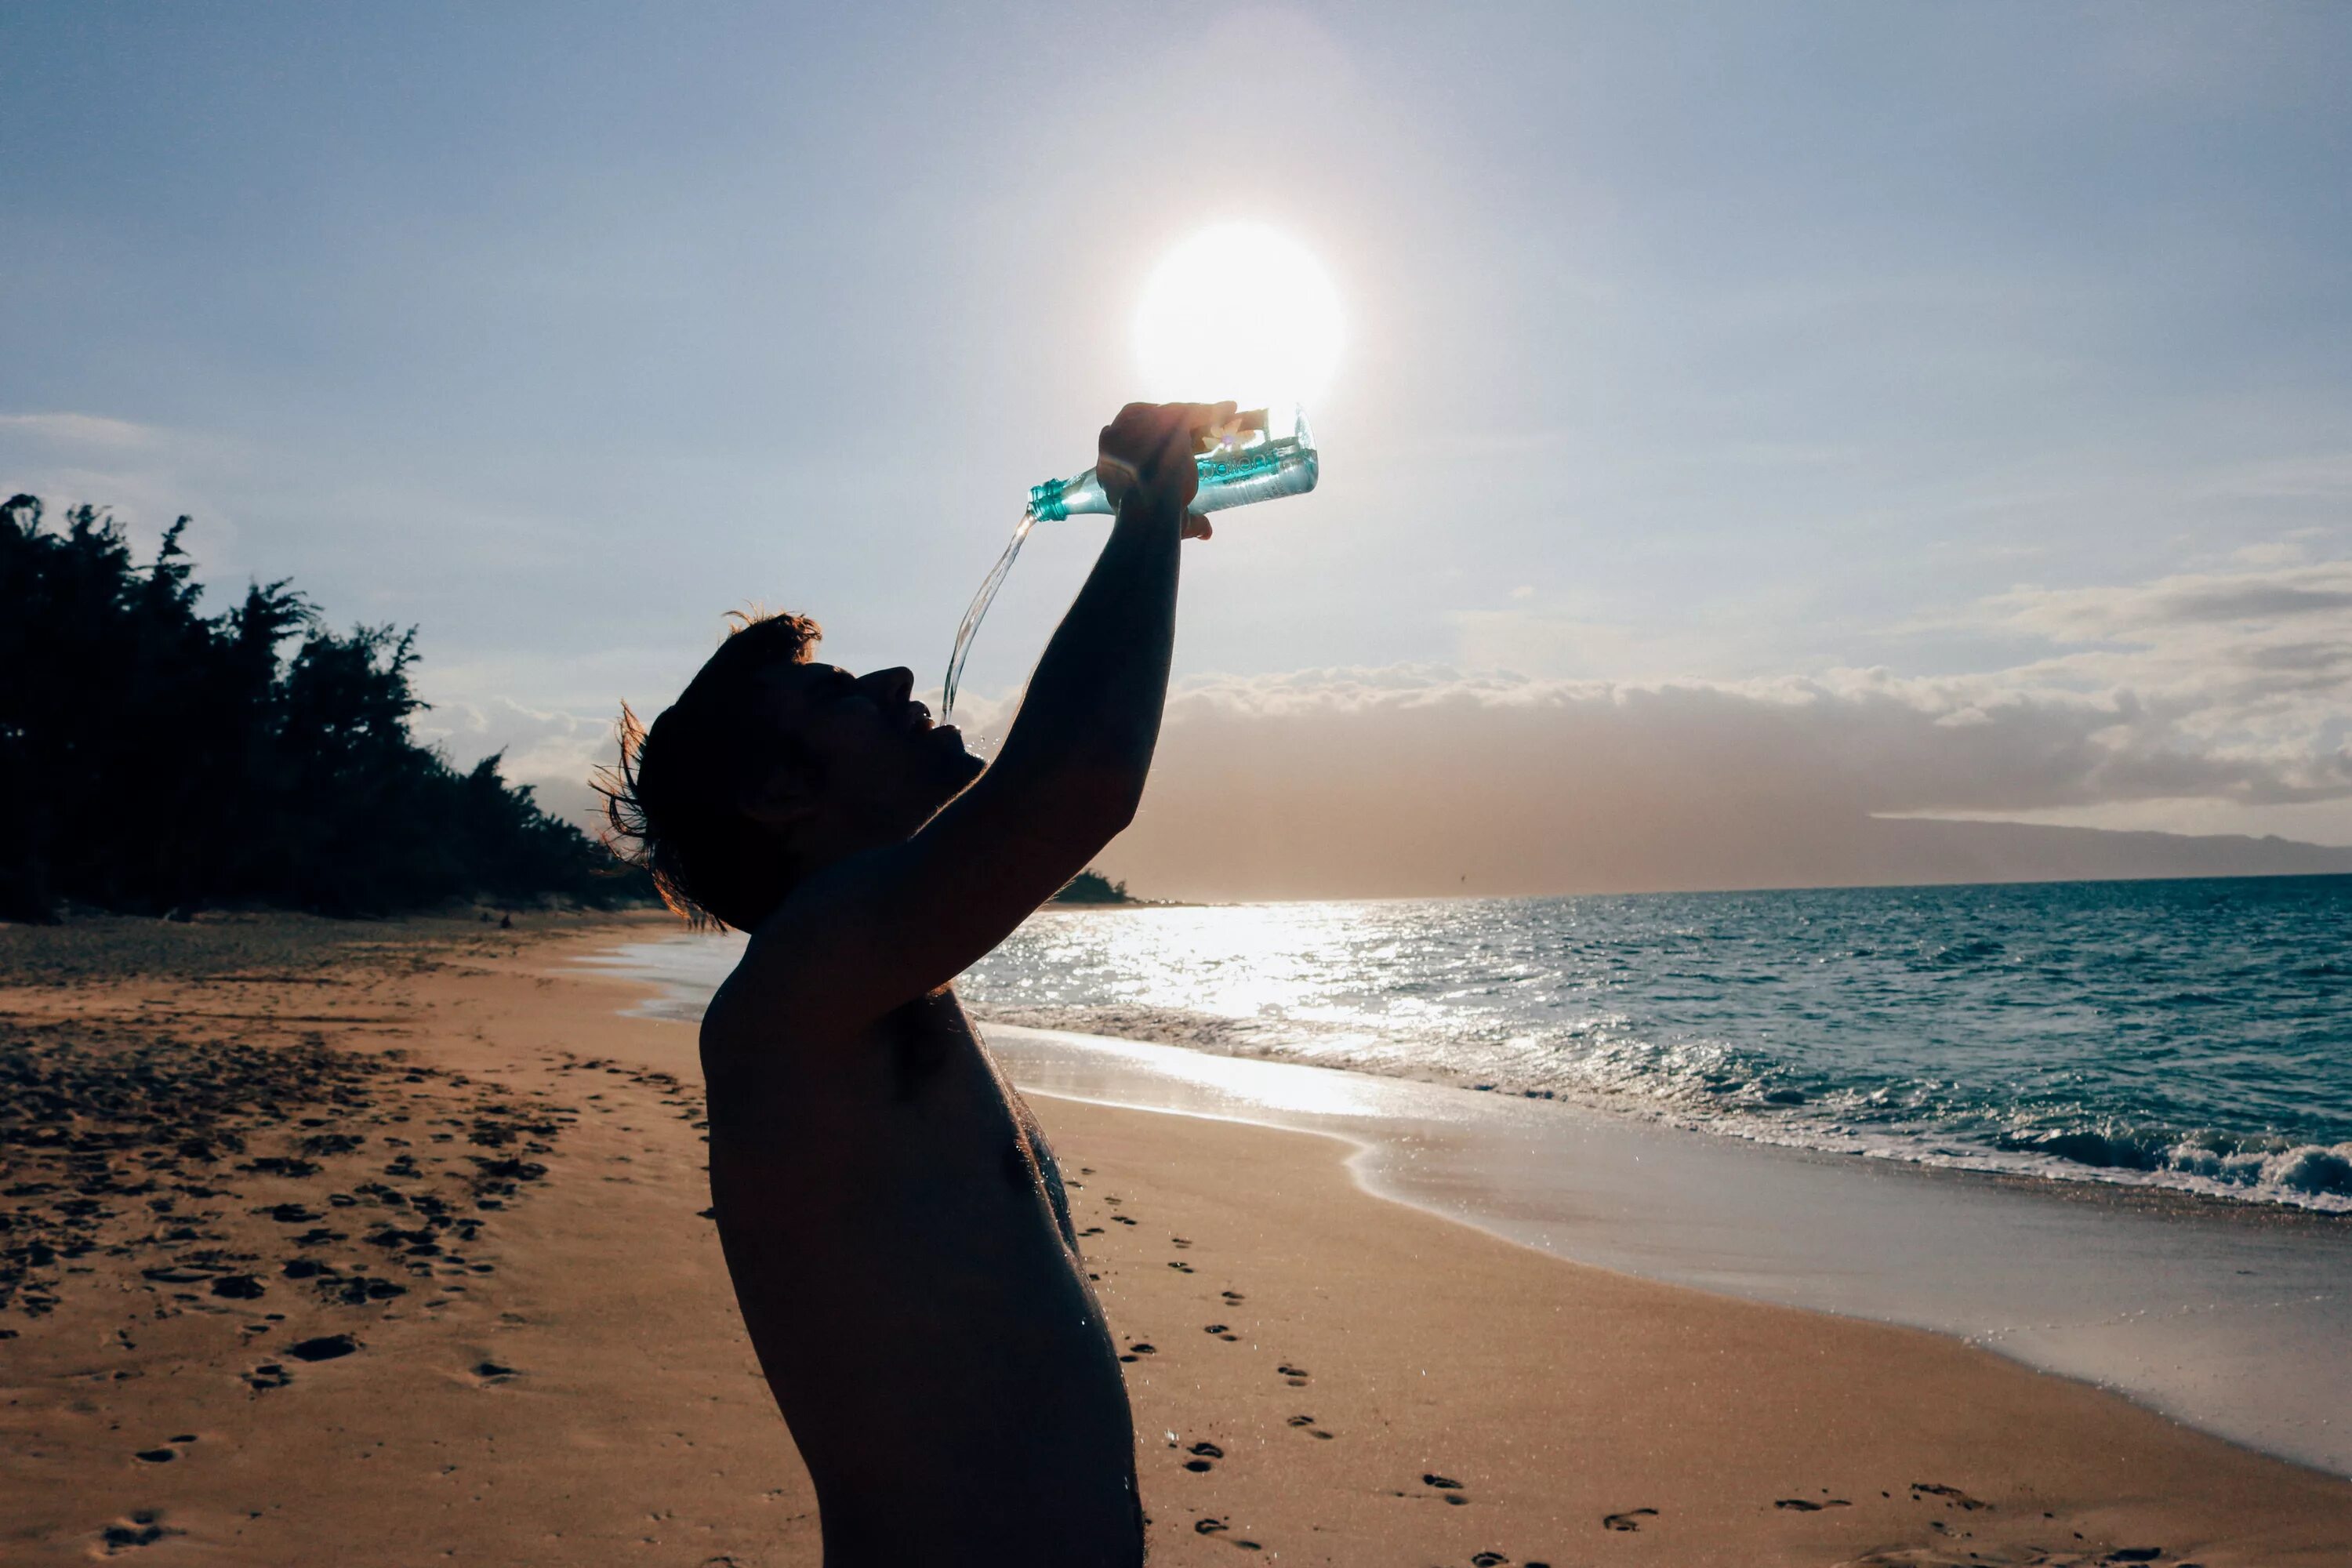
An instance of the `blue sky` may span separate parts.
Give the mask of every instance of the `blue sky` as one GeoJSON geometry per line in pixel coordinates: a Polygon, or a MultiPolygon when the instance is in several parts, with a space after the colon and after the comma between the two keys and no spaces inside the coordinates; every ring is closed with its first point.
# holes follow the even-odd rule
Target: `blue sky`
{"type": "MultiPolygon", "coordinates": [[[[1894,739],[1836,764],[1868,808],[2352,839],[2352,10],[2325,5],[1657,5],[1156,7],[152,7],[51,4],[1,13],[0,485],[112,506],[144,538],[184,510],[208,582],[292,574],[335,618],[421,624],[431,720],[460,756],[507,745],[520,773],[568,787],[620,700],[658,708],[709,649],[721,610],[752,601],[816,613],[843,663],[908,663],[936,682],[955,620],[1034,480],[1084,466],[1095,427],[1138,386],[1129,318],[1154,260],[1213,221],[1270,223],[1319,256],[1340,294],[1349,339],[1335,388],[1314,410],[1327,478],[1315,497],[1238,515],[1189,558],[1179,674],[1202,690],[1405,684],[1478,709],[1499,688],[1720,690],[1769,715],[1895,700],[1937,731],[1982,731],[1981,752],[1928,783],[1894,739]]],[[[1034,541],[971,665],[976,691],[1012,694],[1101,533],[1076,522],[1034,541]]]]}

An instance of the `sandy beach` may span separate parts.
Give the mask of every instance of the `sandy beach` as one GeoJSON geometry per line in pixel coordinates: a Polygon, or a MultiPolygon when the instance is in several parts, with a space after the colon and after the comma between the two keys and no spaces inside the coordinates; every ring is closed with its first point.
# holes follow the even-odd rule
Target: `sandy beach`
{"type": "MultiPolygon", "coordinates": [[[[811,1492],[742,1336],[706,1207],[692,1028],[621,1011],[643,993],[571,961],[659,926],[536,916],[513,931],[458,922],[158,927],[148,921],[0,932],[0,1159],[1,1556],[11,1562],[815,1563],[820,1546],[811,1492]]],[[[1068,1178],[1091,1268],[1129,1362],[1153,1562],[1339,1563],[2341,1563],[2352,1560],[2352,1483],[2233,1447],[2097,1391],[1930,1334],[1723,1297],[1570,1263],[1364,1192],[1339,1139],[1035,1096],[1068,1178]]]]}

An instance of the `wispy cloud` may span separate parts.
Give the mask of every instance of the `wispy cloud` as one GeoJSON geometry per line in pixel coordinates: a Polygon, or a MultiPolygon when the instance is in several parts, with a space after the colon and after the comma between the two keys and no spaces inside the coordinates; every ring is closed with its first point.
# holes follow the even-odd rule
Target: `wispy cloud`
{"type": "Polygon", "coordinates": [[[0,414],[0,432],[14,433],[55,445],[114,448],[147,447],[156,444],[160,432],[152,426],[107,416],[68,412],[0,414]]]}
{"type": "Polygon", "coordinates": [[[588,784],[594,767],[611,761],[614,718],[532,708],[503,697],[439,700],[415,721],[412,728],[421,742],[440,747],[457,765],[467,766],[493,752],[502,753],[501,773],[510,782],[531,784],[544,808],[591,826],[597,818],[597,800],[588,784]]]}
{"type": "Polygon", "coordinates": [[[2315,617],[2336,623],[2351,637],[2352,560],[2305,564],[2272,564],[2237,573],[2172,575],[2142,584],[2063,589],[2020,588],[1990,603],[2006,625],[2066,642],[2127,640],[2153,646],[2177,628],[2235,623],[2251,637],[2293,634],[2284,623],[2305,624],[2315,617]]]}

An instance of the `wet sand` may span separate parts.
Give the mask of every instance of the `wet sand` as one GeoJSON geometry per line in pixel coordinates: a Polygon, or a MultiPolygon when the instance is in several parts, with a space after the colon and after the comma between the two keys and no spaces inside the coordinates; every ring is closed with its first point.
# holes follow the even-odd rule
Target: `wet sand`
{"type": "MultiPolygon", "coordinates": [[[[506,933],[453,926],[268,931],[188,956],[175,932],[69,932],[35,952],[0,933],[0,1560],[815,1563],[814,1499],[742,1336],[709,1221],[691,1028],[620,1013],[636,989],[565,969],[568,956],[656,928],[556,922],[506,933]]],[[[1704,1293],[1569,1263],[1361,1191],[1330,1137],[1038,1097],[1129,1373],[1155,1563],[2341,1563],[2352,1560],[2352,1484],[2231,1447],[2110,1396],[1932,1335],[1704,1293]]]]}

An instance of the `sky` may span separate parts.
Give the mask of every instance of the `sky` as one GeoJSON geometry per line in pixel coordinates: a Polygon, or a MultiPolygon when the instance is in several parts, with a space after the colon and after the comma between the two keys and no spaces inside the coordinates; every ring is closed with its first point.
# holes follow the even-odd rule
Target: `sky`
{"type": "MultiPolygon", "coordinates": [[[[576,808],[620,702],[657,710],[748,604],[817,615],[837,662],[941,676],[954,624],[1035,481],[1085,467],[1096,428],[1142,385],[1133,319],[1157,260],[1212,224],[1267,225],[1319,259],[1341,306],[1338,374],[1310,412],[1324,459],[1317,493],[1231,514],[1189,554],[1164,773],[1138,828],[1161,866],[1215,837],[1219,798],[1273,796],[1296,816],[1348,789],[1373,890],[1420,891],[1457,845],[1667,833],[1685,821],[1764,841],[1801,808],[2352,841],[2352,9],[2323,5],[1743,4],[1709,5],[856,7],[17,5],[0,12],[0,489],[107,505],[145,543],[176,514],[222,608],[249,578],[293,577],[331,619],[420,626],[424,732],[576,808]],[[1675,777],[1673,810],[1629,780],[1675,777]]],[[[1040,528],[986,628],[966,680],[982,729],[1002,720],[1104,533],[1080,519],[1040,528]]],[[[1257,890],[1318,891],[1304,864],[1257,890]]]]}

